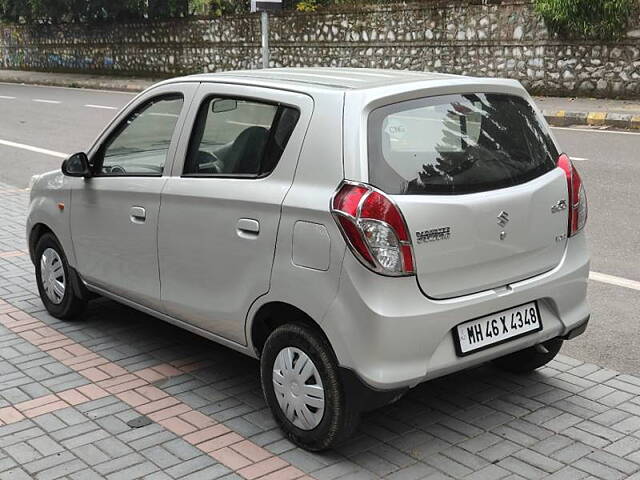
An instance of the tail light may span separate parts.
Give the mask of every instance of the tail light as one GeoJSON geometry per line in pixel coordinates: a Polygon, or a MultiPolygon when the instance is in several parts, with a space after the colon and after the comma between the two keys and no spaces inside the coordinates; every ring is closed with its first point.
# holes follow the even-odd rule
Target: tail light
{"type": "Polygon", "coordinates": [[[396,205],[383,193],[366,184],[344,182],[332,199],[331,211],[343,234],[347,243],[358,259],[368,268],[380,274],[391,276],[404,276],[413,275],[415,271],[411,238],[404,219],[396,205]]]}
{"type": "Polygon", "coordinates": [[[569,196],[569,220],[568,235],[573,236],[583,229],[586,224],[588,213],[588,209],[586,193],[580,175],[568,156],[563,154],[558,158],[557,166],[562,169],[565,173],[567,180],[569,196]]]}

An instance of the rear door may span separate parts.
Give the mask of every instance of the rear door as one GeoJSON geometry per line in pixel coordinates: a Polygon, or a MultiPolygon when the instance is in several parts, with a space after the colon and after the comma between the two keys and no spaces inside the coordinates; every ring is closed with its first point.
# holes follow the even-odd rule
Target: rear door
{"type": "Polygon", "coordinates": [[[282,202],[292,183],[303,139],[313,108],[312,99],[305,95],[255,87],[217,84],[201,84],[182,138],[172,177],[168,180],[162,193],[158,242],[163,305],[168,314],[237,343],[245,344],[245,317],[252,303],[260,296],[268,292],[282,202]]]}
{"type": "Polygon", "coordinates": [[[568,195],[565,174],[555,165],[559,154],[546,129],[529,103],[522,97],[499,94],[469,94],[441,96],[403,102],[374,110],[369,118],[369,175],[371,183],[392,196],[404,215],[412,235],[418,282],[424,294],[436,298],[449,298],[506,285],[550,270],[560,263],[566,246],[568,220],[567,207],[568,195]]]}

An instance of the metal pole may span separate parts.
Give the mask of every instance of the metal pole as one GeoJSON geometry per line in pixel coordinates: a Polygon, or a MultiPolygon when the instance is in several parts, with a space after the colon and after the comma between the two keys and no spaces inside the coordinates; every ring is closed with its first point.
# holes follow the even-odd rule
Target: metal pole
{"type": "Polygon", "coordinates": [[[261,14],[262,40],[262,65],[264,69],[269,68],[269,23],[268,14],[266,11],[262,11],[261,14]]]}

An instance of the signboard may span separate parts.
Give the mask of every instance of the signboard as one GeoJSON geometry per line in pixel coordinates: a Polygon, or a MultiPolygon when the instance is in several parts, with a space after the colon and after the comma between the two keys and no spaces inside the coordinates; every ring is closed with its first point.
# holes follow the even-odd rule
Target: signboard
{"type": "Polygon", "coordinates": [[[282,0],[251,0],[251,12],[273,11],[277,11],[282,9],[282,0]]]}

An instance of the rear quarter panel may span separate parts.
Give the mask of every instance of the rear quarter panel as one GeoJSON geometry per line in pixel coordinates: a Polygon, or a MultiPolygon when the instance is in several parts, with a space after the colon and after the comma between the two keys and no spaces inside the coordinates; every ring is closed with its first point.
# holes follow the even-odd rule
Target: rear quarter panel
{"type": "MultiPolygon", "coordinates": [[[[293,183],[283,203],[269,293],[257,300],[250,310],[248,318],[252,319],[261,306],[274,301],[287,303],[300,309],[320,324],[338,291],[342,262],[346,246],[329,210],[330,199],[343,178],[342,137],[343,93],[338,90],[334,92],[324,90],[319,92],[307,91],[314,97],[314,111],[305,138],[293,183]],[[322,251],[316,252],[313,263],[317,264],[318,269],[294,263],[294,234],[297,223],[300,228],[300,222],[309,223],[322,234],[318,241],[322,251]]],[[[251,321],[247,321],[247,338],[251,339],[251,321]]],[[[297,237],[304,242],[305,237],[297,237]]]]}

